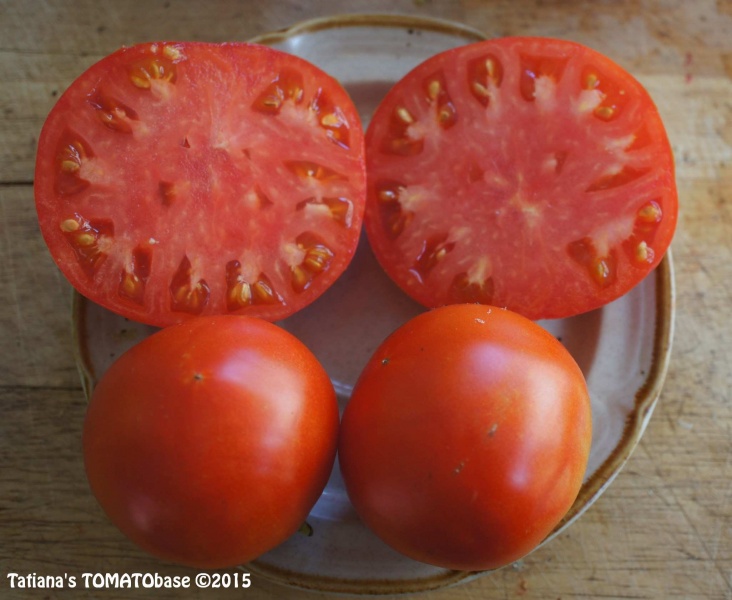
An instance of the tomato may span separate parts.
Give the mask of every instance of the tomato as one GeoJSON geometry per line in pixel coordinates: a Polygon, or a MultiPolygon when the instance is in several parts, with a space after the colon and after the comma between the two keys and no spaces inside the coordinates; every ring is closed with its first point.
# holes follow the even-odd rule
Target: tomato
{"type": "Polygon", "coordinates": [[[343,272],[354,254],[361,228],[365,195],[363,132],[356,109],[344,89],[332,78],[304,60],[267,47],[243,43],[216,44],[159,42],[123,48],[98,62],[76,79],[50,112],[39,138],[35,179],[36,206],[42,233],[60,270],[82,294],[113,311],[138,321],[162,327],[198,315],[235,313],[278,321],[312,302],[343,272]]]}
{"type": "Polygon", "coordinates": [[[368,188],[365,227],[375,254],[385,271],[409,296],[428,307],[465,302],[480,302],[509,308],[532,319],[567,317],[601,307],[636,286],[661,260],[674,234],[678,211],[672,152],[659,113],[643,86],[609,58],[574,42],[540,38],[501,38],[454,48],[428,59],[397,82],[377,108],[366,133],[368,188]]]}
{"type": "Polygon", "coordinates": [[[90,487],[109,518],[132,541],[151,554],[171,561],[201,568],[219,568],[248,562],[282,542],[299,528],[325,487],[335,460],[339,417],[335,393],[329,378],[314,356],[299,340],[281,328],[262,319],[231,315],[200,317],[158,331],[122,355],[101,378],[91,397],[83,429],[84,461],[90,487]]]}
{"type": "Polygon", "coordinates": [[[571,355],[552,335],[532,321],[512,311],[478,304],[463,304],[439,308],[418,315],[390,335],[375,352],[357,382],[340,424],[339,463],[348,494],[363,522],[394,549],[418,561],[458,570],[483,570],[501,567],[527,554],[545,538],[566,514],[581,488],[591,445],[591,409],[584,377],[571,355]]]}

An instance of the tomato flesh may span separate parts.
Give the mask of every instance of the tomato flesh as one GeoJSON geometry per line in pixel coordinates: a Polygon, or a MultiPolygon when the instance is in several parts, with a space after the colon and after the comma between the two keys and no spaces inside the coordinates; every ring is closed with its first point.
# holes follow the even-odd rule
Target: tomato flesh
{"type": "Polygon", "coordinates": [[[227,313],[246,314],[272,320],[282,319],[313,301],[343,272],[354,254],[360,232],[365,196],[363,135],[358,114],[346,93],[336,81],[304,60],[266,47],[242,43],[218,44],[161,42],[124,48],[100,61],[79,77],[62,96],[47,118],[39,142],[35,184],[36,204],[42,233],[60,269],[82,294],[124,316],[155,325],[167,325],[197,315],[227,313]]]}
{"type": "Polygon", "coordinates": [[[140,548],[163,559],[201,568],[231,567],[252,560],[296,533],[324,489],[335,460],[339,418],[335,392],[327,374],[309,350],[291,334],[262,319],[228,315],[195,318],[161,330],[136,345],[111,365],[93,391],[84,424],[83,441],[85,468],[92,491],[111,521],[140,548]]]}
{"type": "Polygon", "coordinates": [[[672,152],[660,117],[647,92],[630,74],[601,54],[572,42],[539,38],[501,38],[452,49],[428,59],[396,83],[375,112],[366,134],[369,185],[365,225],[374,253],[390,277],[411,297],[429,307],[462,302],[479,302],[506,307],[533,319],[567,317],[599,307],[626,293],[658,265],[673,237],[678,212],[672,152]]]}
{"type": "Polygon", "coordinates": [[[340,468],[350,500],[365,524],[394,549],[416,560],[446,568],[465,570],[488,570],[508,564],[530,552],[550,533],[570,508],[581,487],[590,451],[592,422],[589,396],[582,372],[567,350],[541,326],[511,311],[478,304],[462,304],[438,308],[416,316],[387,338],[372,356],[357,383],[342,418],[339,445],[340,468]]]}

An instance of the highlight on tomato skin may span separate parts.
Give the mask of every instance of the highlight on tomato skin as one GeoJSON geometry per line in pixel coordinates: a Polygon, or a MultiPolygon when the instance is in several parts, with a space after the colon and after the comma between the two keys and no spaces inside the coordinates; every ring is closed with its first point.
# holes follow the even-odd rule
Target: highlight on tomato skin
{"type": "Polygon", "coordinates": [[[197,318],[159,330],[120,356],[95,386],[83,424],[84,467],[91,490],[111,522],[139,548],[163,560],[199,568],[225,568],[247,563],[283,542],[301,527],[326,485],[335,461],[339,423],[338,407],[333,386],[325,370],[302,342],[278,326],[254,317],[221,315],[197,318]]]}
{"type": "Polygon", "coordinates": [[[34,190],[40,228],[50,252],[62,273],[81,294],[124,317],[161,327],[205,314],[243,314],[277,322],[313,302],[339,277],[353,258],[361,231],[365,199],[365,165],[363,129],[353,102],[337,80],[303,59],[265,46],[247,43],[159,42],[124,47],[99,61],[73,81],[48,114],[38,142],[34,190]]]}
{"type": "Polygon", "coordinates": [[[658,266],[670,244],[676,228],[678,202],[672,150],[659,112],[645,87],[620,65],[593,49],[570,41],[533,37],[506,37],[473,43],[439,53],[414,68],[392,87],[373,114],[366,133],[368,192],[364,226],[374,254],[385,271],[405,293],[428,308],[457,303],[476,302],[506,307],[534,320],[568,317],[599,308],[628,292],[658,266]]]}
{"type": "Polygon", "coordinates": [[[339,464],[349,498],[364,524],[393,549],[415,560],[448,569],[475,571],[496,569],[516,561],[536,548],[562,520],[576,499],[585,476],[591,446],[592,420],[589,393],[581,369],[560,342],[538,324],[512,311],[479,304],[456,304],[424,312],[393,332],[373,354],[357,382],[342,418],[339,442],[339,464]]]}

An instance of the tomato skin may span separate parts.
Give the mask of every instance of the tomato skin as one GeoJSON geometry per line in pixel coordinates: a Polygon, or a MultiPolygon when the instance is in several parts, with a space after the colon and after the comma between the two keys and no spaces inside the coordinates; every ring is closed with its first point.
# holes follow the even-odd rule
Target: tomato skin
{"type": "Polygon", "coordinates": [[[430,57],[395,84],[376,109],[366,132],[368,191],[364,226],[378,262],[404,292],[426,307],[475,302],[505,307],[535,320],[568,317],[604,306],[632,289],[660,263],[675,233],[678,209],[673,154],[660,114],[648,92],[631,74],[599,52],[570,41],[535,37],[503,37],[466,45],[430,57]]]}
{"type": "Polygon", "coordinates": [[[450,569],[481,570],[499,568],[527,554],[549,534],[569,509],[583,481],[591,443],[591,415],[589,397],[583,374],[567,350],[543,328],[516,313],[495,307],[462,304],[435,309],[417,316],[388,337],[374,354],[358,380],[342,418],[339,451],[340,467],[351,502],[366,525],[396,550],[416,560],[450,569]]]}
{"type": "Polygon", "coordinates": [[[41,233],[58,268],[81,294],[110,310],[134,320],[161,327],[202,315],[241,314],[277,321],[313,302],[338,278],[351,261],[359,239],[365,199],[365,163],[361,120],[347,93],[334,78],[299,57],[252,43],[159,42],[123,47],[94,64],[69,85],[49,113],[39,137],[34,184],[35,199],[41,233]]]}
{"type": "Polygon", "coordinates": [[[307,348],[289,333],[261,319],[236,316],[201,317],[161,330],[132,348],[115,362],[95,386],[84,424],[83,441],[85,468],[92,491],[111,521],[130,539],[147,552],[166,560],[201,568],[220,568],[250,561],[285,540],[301,526],[328,480],[335,458],[339,416],[334,390],[327,374],[307,348]]]}

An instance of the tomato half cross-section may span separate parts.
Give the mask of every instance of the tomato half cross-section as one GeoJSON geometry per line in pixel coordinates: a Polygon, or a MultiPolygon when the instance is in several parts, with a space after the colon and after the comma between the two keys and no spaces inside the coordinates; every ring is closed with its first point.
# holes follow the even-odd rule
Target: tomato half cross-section
{"type": "Polygon", "coordinates": [[[91,490],[112,522],[130,539],[147,552],[165,560],[201,568],[223,568],[248,562],[273,548],[298,530],[323,491],[335,461],[339,418],[335,393],[327,373],[309,350],[298,339],[276,325],[255,317],[223,315],[197,318],[162,329],[121,355],[101,377],[90,399],[83,430],[84,463],[91,490]]]}
{"type": "Polygon", "coordinates": [[[594,50],[569,41],[521,37],[489,40],[449,50],[426,60],[393,86],[374,114],[366,134],[369,185],[365,225],[375,255],[389,276],[411,297],[428,307],[464,302],[480,302],[509,308],[532,319],[567,317],[601,307],[632,289],[660,263],[674,235],[678,210],[672,151],[659,113],[646,89],[623,68],[594,50]]]}
{"type": "Polygon", "coordinates": [[[392,548],[415,560],[445,568],[472,571],[495,569],[521,558],[543,541],[565,516],[579,493],[588,462],[592,433],[591,405],[585,379],[577,363],[560,342],[536,323],[512,311],[478,304],[462,304],[438,308],[418,315],[391,334],[375,352],[357,382],[342,418],[339,445],[340,468],[348,494],[361,520],[392,548]]]}
{"type": "Polygon", "coordinates": [[[82,294],[122,316],[161,327],[198,315],[232,313],[279,320],[314,301],[344,271],[355,251],[362,223],[365,192],[363,132],[355,106],[337,81],[303,59],[264,46],[242,43],[218,44],[158,42],[123,48],[96,63],[71,84],[48,115],[39,140],[35,177],[36,204],[42,234],[60,270],[82,294]]]}

